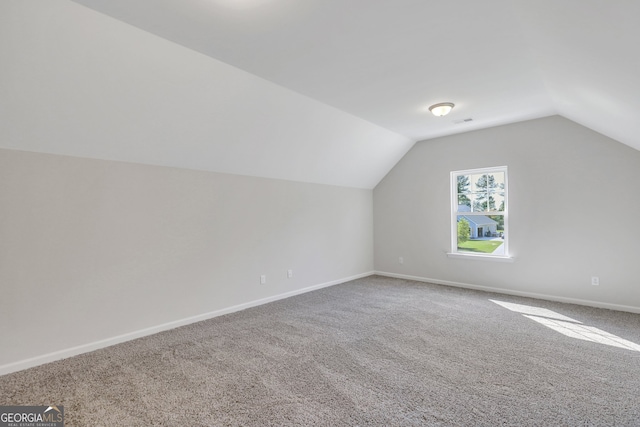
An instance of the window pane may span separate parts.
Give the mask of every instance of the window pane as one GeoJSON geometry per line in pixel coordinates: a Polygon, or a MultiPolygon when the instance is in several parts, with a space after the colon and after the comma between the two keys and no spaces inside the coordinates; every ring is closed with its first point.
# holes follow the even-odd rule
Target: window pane
{"type": "Polygon", "coordinates": [[[503,191],[498,191],[500,192],[490,192],[489,194],[490,206],[491,206],[489,210],[498,211],[504,211],[505,209],[505,196],[503,191]]]}
{"type": "Polygon", "coordinates": [[[491,174],[490,175],[494,178],[490,178],[490,182],[491,180],[493,182],[493,186],[492,190],[498,190],[496,191],[502,190],[503,192],[504,188],[504,172],[495,172],[491,174]]]}
{"type": "Polygon", "coordinates": [[[471,183],[470,190],[472,192],[486,192],[486,184],[487,178],[486,174],[474,174],[470,176],[471,183]]]}
{"type": "Polygon", "coordinates": [[[470,176],[468,175],[458,175],[457,178],[457,192],[458,194],[462,194],[469,193],[471,190],[471,185],[470,176]]]}
{"type": "Polygon", "coordinates": [[[471,223],[466,217],[462,215],[457,215],[457,235],[458,249],[460,249],[460,244],[466,242],[472,238],[471,231],[471,223]]]}
{"type": "Polygon", "coordinates": [[[504,234],[504,223],[502,215],[482,216],[484,215],[457,215],[457,250],[460,252],[481,253],[497,255],[504,255],[504,242],[503,238],[504,234]]]}
{"type": "Polygon", "coordinates": [[[497,237],[503,238],[504,236],[505,229],[504,224],[504,216],[502,215],[489,215],[488,217],[497,223],[496,226],[496,231],[497,237]]]}

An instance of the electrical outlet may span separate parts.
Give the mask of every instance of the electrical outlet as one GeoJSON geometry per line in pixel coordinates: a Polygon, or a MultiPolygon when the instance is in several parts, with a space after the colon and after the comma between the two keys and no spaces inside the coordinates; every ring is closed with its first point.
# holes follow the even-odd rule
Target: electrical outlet
{"type": "Polygon", "coordinates": [[[287,276],[288,278],[292,278],[293,276],[293,271],[294,270],[291,269],[287,270],[287,276]]]}
{"type": "Polygon", "coordinates": [[[260,283],[262,284],[266,284],[266,275],[261,275],[260,278],[260,283]]]}
{"type": "Polygon", "coordinates": [[[404,264],[404,259],[403,257],[399,257],[399,264],[404,264]]]}
{"type": "Polygon", "coordinates": [[[595,286],[599,285],[599,277],[595,276],[594,276],[592,277],[591,278],[591,284],[595,286]]]}

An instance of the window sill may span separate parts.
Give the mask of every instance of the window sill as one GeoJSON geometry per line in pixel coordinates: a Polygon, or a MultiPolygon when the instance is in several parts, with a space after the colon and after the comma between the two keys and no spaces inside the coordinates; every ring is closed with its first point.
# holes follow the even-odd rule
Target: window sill
{"type": "Polygon", "coordinates": [[[482,261],[505,262],[513,262],[516,260],[512,257],[505,256],[485,255],[472,254],[454,253],[448,252],[447,255],[449,258],[482,261]]]}

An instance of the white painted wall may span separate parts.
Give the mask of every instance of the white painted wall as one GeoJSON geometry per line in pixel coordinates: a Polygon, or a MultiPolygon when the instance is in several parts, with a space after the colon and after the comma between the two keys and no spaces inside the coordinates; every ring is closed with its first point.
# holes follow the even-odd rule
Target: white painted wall
{"type": "Polygon", "coordinates": [[[0,374],[130,338],[198,318],[368,273],[373,269],[372,188],[414,143],[406,138],[223,63],[66,0],[0,2],[0,329],[0,374]],[[261,274],[267,274],[267,286],[258,284],[261,274]],[[294,269],[294,278],[286,279],[286,269],[294,269]]]}
{"type": "Polygon", "coordinates": [[[558,116],[419,142],[374,189],[374,215],[375,267],[378,271],[457,283],[482,286],[517,292],[630,307],[640,310],[640,230],[635,225],[640,206],[640,152],[558,116]],[[510,253],[516,258],[512,264],[447,258],[446,252],[450,250],[450,171],[508,165],[510,253]],[[591,286],[591,276],[600,276],[600,286],[591,286]],[[397,260],[401,255],[405,259],[402,266],[397,260]]]}
{"type": "MultiPolygon", "coordinates": [[[[371,272],[373,268],[372,190],[367,190],[242,176],[0,149],[0,373],[14,370],[8,365],[36,357],[34,364],[50,359],[38,357],[91,343],[228,308],[371,272]],[[260,285],[259,276],[267,275],[267,285],[260,285]],[[288,280],[286,270],[293,269],[294,277],[288,280]]],[[[30,366],[18,363],[13,369],[30,366]]]]}
{"type": "Polygon", "coordinates": [[[25,1],[0,1],[0,148],[4,148],[237,174],[372,189],[412,145],[414,141],[216,60],[67,0],[25,1]]]}

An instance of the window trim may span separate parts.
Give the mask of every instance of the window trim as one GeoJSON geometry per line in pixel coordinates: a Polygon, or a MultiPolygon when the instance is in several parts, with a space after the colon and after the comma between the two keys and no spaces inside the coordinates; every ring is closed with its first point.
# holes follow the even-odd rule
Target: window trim
{"type": "Polygon", "coordinates": [[[451,201],[450,210],[451,226],[450,224],[451,250],[447,254],[449,258],[512,262],[514,258],[510,256],[508,243],[510,238],[509,228],[508,224],[509,220],[508,209],[509,202],[508,187],[508,166],[498,166],[494,167],[490,167],[462,170],[450,171],[450,195],[451,201]],[[504,255],[483,254],[479,254],[471,252],[462,252],[457,250],[458,246],[457,235],[457,218],[460,213],[458,210],[458,194],[457,177],[461,175],[467,175],[493,173],[500,172],[504,173],[504,211],[474,212],[464,212],[465,215],[475,216],[478,215],[502,215],[504,218],[504,255]]]}

